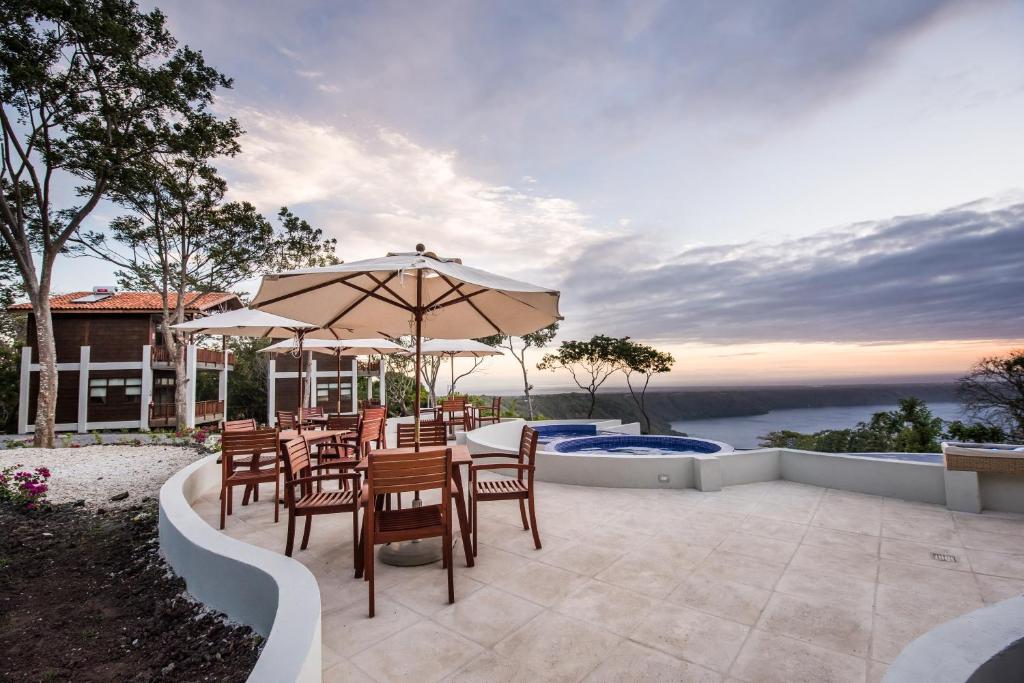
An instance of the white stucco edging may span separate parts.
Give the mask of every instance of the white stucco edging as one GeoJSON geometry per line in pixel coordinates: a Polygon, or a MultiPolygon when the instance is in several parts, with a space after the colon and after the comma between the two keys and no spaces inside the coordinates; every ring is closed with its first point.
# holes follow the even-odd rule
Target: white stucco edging
{"type": "Polygon", "coordinates": [[[202,495],[219,488],[220,470],[216,455],[211,455],[177,472],[161,487],[159,499],[159,536],[161,552],[175,573],[184,579],[189,593],[210,608],[223,612],[235,621],[248,625],[266,639],[264,648],[248,680],[252,683],[317,683],[321,682],[321,608],[319,588],[313,574],[297,560],[231,538],[210,526],[192,509],[192,503],[202,495]]]}

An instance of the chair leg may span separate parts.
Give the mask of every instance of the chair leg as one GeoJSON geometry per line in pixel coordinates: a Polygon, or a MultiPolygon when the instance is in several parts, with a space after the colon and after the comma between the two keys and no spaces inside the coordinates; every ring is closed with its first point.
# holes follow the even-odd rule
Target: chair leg
{"type": "Polygon", "coordinates": [[[225,529],[225,520],[228,491],[228,487],[221,486],[220,507],[220,529],[225,529]]]}
{"type": "Polygon", "coordinates": [[[256,502],[260,501],[259,500],[259,484],[254,484],[252,487],[253,491],[252,501],[256,502]]]}
{"type": "Polygon", "coordinates": [[[279,477],[275,479],[275,492],[273,501],[274,509],[274,520],[275,524],[279,522],[280,496],[280,479],[279,477]]]}
{"type": "Polygon", "coordinates": [[[286,556],[291,557],[294,543],[295,521],[295,516],[293,512],[289,511],[288,527],[287,534],[286,550],[285,552],[286,556]]]}
{"type": "Polygon", "coordinates": [[[230,486],[228,486],[225,491],[225,495],[227,499],[227,515],[233,515],[233,488],[230,486]]]}
{"type": "Polygon", "coordinates": [[[301,550],[305,550],[307,547],[310,534],[311,530],[311,526],[312,516],[307,514],[305,521],[303,536],[300,548],[301,550]]]}
{"type": "Polygon", "coordinates": [[[522,522],[524,530],[529,530],[530,527],[527,521],[526,506],[526,501],[520,498],[519,503],[519,507],[520,509],[522,522]]]}
{"type": "Polygon", "coordinates": [[[475,481],[471,481],[471,491],[470,495],[471,509],[470,517],[471,521],[472,541],[472,554],[475,558],[478,552],[478,520],[477,497],[475,493],[475,481]]]}
{"type": "Polygon", "coordinates": [[[530,518],[535,545],[536,549],[541,549],[542,547],[536,520],[535,507],[535,501],[532,489],[528,497],[530,518]]]}
{"type": "Polygon", "coordinates": [[[253,492],[253,487],[251,484],[245,486],[242,502],[242,506],[247,506],[249,502],[250,497],[253,492]]]}
{"type": "Polygon", "coordinates": [[[443,538],[444,546],[444,555],[447,561],[447,572],[448,590],[449,604],[454,603],[455,599],[454,588],[454,559],[452,549],[452,544],[451,521],[449,517],[448,526],[448,534],[443,538]]]}
{"type": "Polygon", "coordinates": [[[364,573],[365,578],[368,583],[368,589],[369,617],[373,618],[375,613],[374,576],[373,540],[371,532],[370,537],[365,540],[366,545],[366,549],[364,573]]]}
{"type": "Polygon", "coordinates": [[[353,534],[352,538],[353,546],[353,556],[354,568],[356,572],[356,578],[358,578],[360,552],[359,541],[358,516],[359,507],[357,504],[352,514],[352,530],[353,534]]]}

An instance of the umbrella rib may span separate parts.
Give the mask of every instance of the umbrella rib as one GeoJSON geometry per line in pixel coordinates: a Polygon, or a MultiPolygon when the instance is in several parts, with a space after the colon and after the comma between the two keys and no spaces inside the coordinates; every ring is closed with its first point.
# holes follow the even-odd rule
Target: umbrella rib
{"type": "Polygon", "coordinates": [[[374,281],[377,282],[381,289],[382,289],[392,296],[396,300],[391,304],[408,308],[408,305],[400,295],[387,286],[388,282],[395,277],[395,273],[392,273],[386,280],[380,280],[371,273],[367,273],[368,277],[374,281]]]}
{"type": "MultiPolygon", "coordinates": [[[[484,320],[494,329],[495,333],[502,334],[502,330],[487,316],[481,310],[470,298],[487,290],[482,289],[468,294],[463,294],[463,300],[484,320]]],[[[449,285],[457,289],[462,285],[456,286],[445,274],[438,273],[449,285]]],[[[459,299],[442,305],[441,307],[459,302],[459,299]]],[[[501,291],[499,290],[489,290],[492,291],[501,291]]]]}
{"type": "MultiPolygon", "coordinates": [[[[333,324],[353,310],[367,299],[371,297],[379,299],[393,305],[397,305],[378,295],[373,290],[365,290],[350,283],[349,286],[364,292],[363,296],[344,308],[340,313],[326,323],[325,327],[330,328],[333,324]]],[[[378,288],[385,286],[387,282],[395,277],[397,273],[392,273],[382,283],[378,283],[378,288]]],[[[377,280],[371,276],[374,281],[378,281],[377,280]]]]}
{"type": "Polygon", "coordinates": [[[345,283],[349,280],[365,273],[353,273],[332,280],[307,287],[285,294],[281,295],[253,305],[257,308],[262,308],[268,305],[314,291],[318,289],[336,284],[345,283]]]}

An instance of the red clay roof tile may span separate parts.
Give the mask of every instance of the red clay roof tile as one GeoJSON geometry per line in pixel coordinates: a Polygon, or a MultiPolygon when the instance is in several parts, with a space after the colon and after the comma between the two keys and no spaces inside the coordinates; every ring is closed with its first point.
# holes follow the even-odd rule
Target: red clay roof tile
{"type": "MultiPolygon", "coordinates": [[[[91,291],[80,291],[54,296],[50,300],[51,311],[161,311],[163,307],[161,295],[156,292],[120,292],[98,301],[75,304],[74,300],[90,295],[91,291]]],[[[201,311],[237,299],[237,294],[222,292],[213,292],[209,293],[190,293],[186,295],[186,310],[201,311]]],[[[31,304],[26,302],[9,306],[8,311],[15,312],[32,310],[31,304]]],[[[171,294],[169,304],[173,308],[177,302],[176,294],[171,294]]]]}

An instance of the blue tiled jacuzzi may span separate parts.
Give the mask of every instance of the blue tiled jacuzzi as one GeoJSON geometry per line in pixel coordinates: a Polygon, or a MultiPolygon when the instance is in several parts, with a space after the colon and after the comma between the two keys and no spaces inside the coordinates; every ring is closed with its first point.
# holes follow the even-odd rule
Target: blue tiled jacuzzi
{"type": "Polygon", "coordinates": [[[685,437],[650,435],[597,435],[563,439],[552,444],[551,448],[558,453],[587,455],[596,454],[651,456],[666,456],[682,454],[710,454],[722,451],[722,445],[707,440],[685,437]]]}

